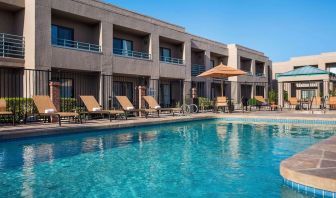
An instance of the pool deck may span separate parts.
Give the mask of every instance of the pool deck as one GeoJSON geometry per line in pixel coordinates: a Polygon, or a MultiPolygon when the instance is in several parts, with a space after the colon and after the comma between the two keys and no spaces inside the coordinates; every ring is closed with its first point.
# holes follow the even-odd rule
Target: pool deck
{"type": "MultiPolygon", "coordinates": [[[[142,126],[157,124],[190,121],[217,118],[230,118],[259,119],[265,119],[280,120],[295,120],[318,121],[336,121],[336,112],[328,112],[324,114],[317,112],[308,112],[286,111],[256,111],[252,112],[236,112],[231,114],[223,113],[214,113],[210,112],[181,116],[170,116],[164,115],[159,118],[131,118],[127,120],[112,120],[112,122],[105,119],[97,120],[90,120],[86,121],[82,124],[70,123],[63,123],[61,127],[54,123],[40,123],[21,124],[16,126],[4,125],[0,125],[0,141],[19,138],[70,133],[76,133],[85,132],[102,129],[111,129],[142,126]]],[[[304,186],[324,190],[331,192],[336,192],[336,136],[333,137],[314,145],[306,150],[293,156],[281,162],[280,169],[280,174],[286,179],[304,186]]]]}
{"type": "Polygon", "coordinates": [[[18,138],[39,136],[69,133],[75,133],[95,130],[104,129],[110,129],[132,127],[165,123],[189,121],[206,119],[217,118],[252,118],[256,119],[260,118],[278,120],[276,119],[287,120],[303,120],[314,121],[318,120],[329,121],[336,121],[336,112],[329,112],[325,114],[312,114],[308,112],[280,111],[256,111],[252,112],[237,112],[229,114],[227,113],[214,113],[210,112],[179,116],[175,116],[161,115],[160,118],[154,117],[149,117],[148,119],[136,117],[127,119],[129,120],[119,119],[110,121],[106,119],[91,120],[83,121],[83,124],[62,122],[62,126],[60,128],[57,123],[46,123],[38,122],[26,124],[20,124],[15,126],[9,125],[0,125],[0,140],[14,139],[18,138]]]}

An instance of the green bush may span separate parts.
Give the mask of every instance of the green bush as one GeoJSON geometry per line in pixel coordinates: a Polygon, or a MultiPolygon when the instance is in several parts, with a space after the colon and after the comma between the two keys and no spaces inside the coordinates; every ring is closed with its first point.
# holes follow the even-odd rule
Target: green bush
{"type": "Polygon", "coordinates": [[[256,106],[258,103],[258,101],[254,98],[252,98],[248,100],[248,105],[252,106],[256,106]]]}
{"type": "Polygon", "coordinates": [[[268,92],[268,99],[269,103],[273,103],[271,102],[277,103],[277,92],[274,90],[272,90],[268,92]]]}
{"type": "Polygon", "coordinates": [[[198,105],[200,109],[211,109],[212,107],[212,101],[210,99],[203,97],[199,97],[198,100],[198,105]]]}
{"type": "Polygon", "coordinates": [[[61,111],[66,112],[70,112],[75,110],[79,110],[77,103],[77,99],[75,98],[61,98],[61,111]]]}
{"type": "Polygon", "coordinates": [[[26,113],[28,114],[32,114],[36,112],[33,101],[31,98],[23,98],[17,97],[19,98],[4,98],[6,102],[7,110],[13,112],[15,115],[15,120],[20,120],[25,117],[26,113]]]}

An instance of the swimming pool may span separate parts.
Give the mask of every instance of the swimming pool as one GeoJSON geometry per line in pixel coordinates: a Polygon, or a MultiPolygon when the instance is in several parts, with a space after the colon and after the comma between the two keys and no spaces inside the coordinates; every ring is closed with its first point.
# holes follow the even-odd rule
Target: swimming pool
{"type": "Polygon", "coordinates": [[[281,161],[317,142],[336,134],[336,129],[322,129],[323,125],[316,128],[304,126],[253,124],[231,123],[219,120],[207,120],[114,130],[97,131],[88,133],[25,139],[0,143],[0,197],[151,197],[306,197],[283,185],[283,181],[279,173],[279,165],[281,161]]]}

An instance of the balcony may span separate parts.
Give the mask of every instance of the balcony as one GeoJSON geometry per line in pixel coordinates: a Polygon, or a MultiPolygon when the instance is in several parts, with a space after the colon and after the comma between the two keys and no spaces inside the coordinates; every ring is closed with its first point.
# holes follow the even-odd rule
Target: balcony
{"type": "Polygon", "coordinates": [[[139,52],[135,51],[127,50],[114,48],[113,50],[113,54],[118,56],[134,58],[139,59],[147,60],[151,60],[151,54],[143,52],[139,52]]]}
{"type": "Polygon", "coordinates": [[[7,58],[7,57],[12,58],[24,58],[25,50],[25,44],[24,37],[16,35],[1,33],[0,34],[0,57],[7,58]]]}
{"type": "Polygon", "coordinates": [[[161,56],[160,59],[161,62],[172,64],[180,65],[184,65],[184,61],[183,59],[175,58],[161,56]]]}
{"type": "Polygon", "coordinates": [[[193,64],[191,68],[191,75],[193,76],[197,76],[205,71],[205,67],[206,66],[202,65],[193,64]]]}
{"type": "Polygon", "coordinates": [[[86,43],[77,41],[62,39],[57,38],[53,38],[52,41],[52,45],[56,47],[60,47],[65,48],[78,50],[83,51],[85,51],[97,53],[101,53],[101,46],[94,44],[86,43]]]}

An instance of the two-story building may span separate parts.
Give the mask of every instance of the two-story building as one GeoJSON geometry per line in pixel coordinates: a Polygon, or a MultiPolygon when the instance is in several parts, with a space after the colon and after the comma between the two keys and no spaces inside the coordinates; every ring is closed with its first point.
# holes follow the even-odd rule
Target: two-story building
{"type": "Polygon", "coordinates": [[[98,98],[103,105],[110,107],[116,105],[112,97],[118,95],[127,95],[136,105],[138,100],[137,93],[137,86],[143,86],[147,87],[147,93],[155,96],[162,106],[174,106],[179,105],[190,98],[192,87],[197,88],[198,95],[210,98],[220,95],[220,81],[216,79],[202,79],[194,76],[221,63],[246,71],[249,75],[229,79],[225,94],[230,96],[238,102],[242,96],[251,97],[256,94],[267,96],[268,79],[271,62],[263,53],[234,44],[228,45],[206,39],[187,33],[184,27],[179,26],[95,0],[0,0],[0,18],[5,20],[0,20],[0,97],[30,97],[35,94],[48,94],[48,81],[57,81],[61,83],[61,97],[66,98],[76,98],[80,95],[93,95],[98,98]]]}

